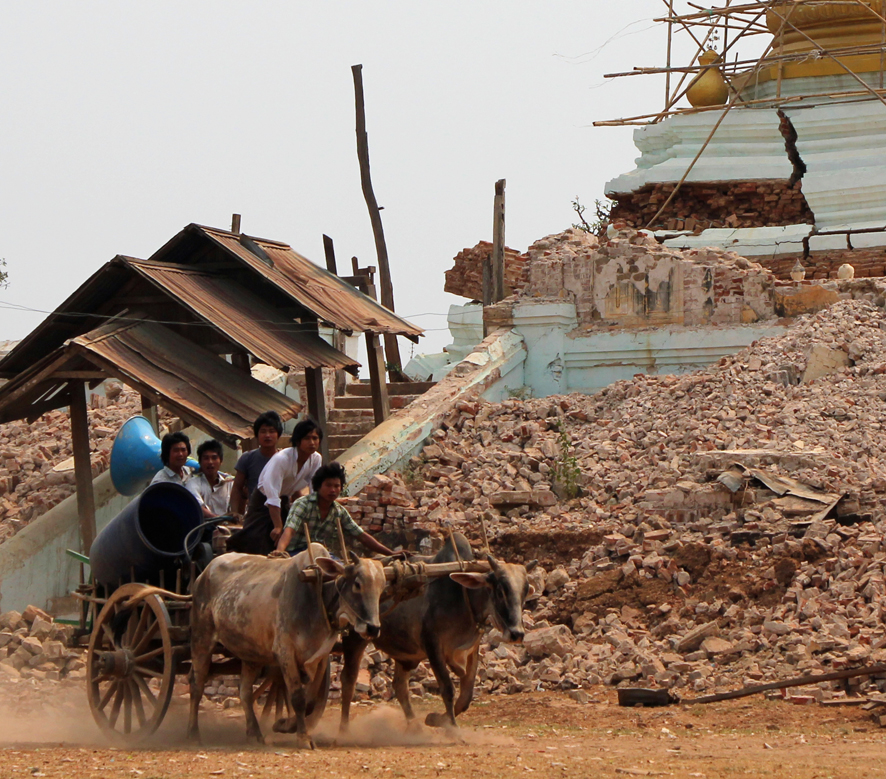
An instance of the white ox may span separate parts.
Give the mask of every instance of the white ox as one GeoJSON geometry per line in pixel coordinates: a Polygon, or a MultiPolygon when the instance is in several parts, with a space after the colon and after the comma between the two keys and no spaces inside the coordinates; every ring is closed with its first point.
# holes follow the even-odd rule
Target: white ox
{"type": "Polygon", "coordinates": [[[191,655],[189,738],[199,739],[198,708],[210,670],[211,658],[218,642],[242,662],[240,696],[246,715],[247,737],[263,743],[263,736],[253,708],[253,685],[263,667],[280,667],[295,716],[278,720],[272,729],[279,732],[297,733],[298,746],[314,748],[307,731],[308,719],[317,720],[325,704],[328,682],[329,656],[341,628],[350,623],[358,634],[370,640],[378,636],[380,628],[379,600],[385,585],[384,570],[380,561],[352,556],[352,564],[345,565],[331,559],[323,545],[311,545],[317,565],[324,575],[323,585],[301,581],[298,574],[310,564],[307,550],[288,560],[236,553],[225,554],[213,560],[195,582],[191,615],[191,655]]]}

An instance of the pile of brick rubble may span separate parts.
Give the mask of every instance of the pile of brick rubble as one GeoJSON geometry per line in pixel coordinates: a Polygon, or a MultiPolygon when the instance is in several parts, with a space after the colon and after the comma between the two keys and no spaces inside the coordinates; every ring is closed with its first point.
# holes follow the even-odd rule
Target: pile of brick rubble
{"type": "MultiPolygon", "coordinates": [[[[404,473],[378,477],[349,503],[362,524],[415,540],[425,552],[438,547],[447,526],[467,534],[479,552],[484,524],[495,554],[511,560],[540,560],[531,577],[538,591],[527,616],[527,637],[522,647],[502,644],[493,630],[483,643],[479,687],[506,693],[542,688],[569,690],[581,698],[601,683],[667,687],[684,696],[886,660],[886,633],[880,608],[886,586],[886,475],[881,471],[886,455],[886,320],[882,308],[862,300],[848,300],[801,320],[782,336],[762,340],[706,370],[678,376],[638,376],[590,396],[460,403],[404,473]],[[730,487],[717,478],[735,471],[734,464],[802,482],[810,491],[841,497],[829,510],[780,495],[746,474],[730,487]]],[[[372,650],[366,655],[360,691],[391,698],[391,662],[372,650]]],[[[886,691],[884,676],[850,679],[849,691],[886,691]]],[[[11,654],[27,663],[16,671],[27,677],[44,666],[23,655],[24,632],[11,654]]],[[[413,678],[414,692],[435,691],[430,672],[422,665],[413,678]]],[[[233,704],[237,694],[232,680],[220,680],[212,694],[233,704]]],[[[845,695],[835,684],[809,691],[821,699],[845,695]]]]}
{"type": "MultiPolygon", "coordinates": [[[[886,634],[881,613],[886,561],[886,472],[886,320],[881,307],[851,299],[800,321],[782,336],[762,340],[709,369],[680,376],[639,376],[613,385],[597,395],[461,404],[404,473],[379,478],[352,501],[363,521],[416,537],[441,535],[444,524],[466,533],[481,548],[481,517],[497,554],[514,559],[540,558],[534,581],[545,591],[536,601],[524,647],[505,646],[490,635],[481,672],[485,688],[510,692],[538,688],[584,689],[597,683],[663,686],[688,694],[886,660],[886,634]],[[816,491],[843,497],[824,518],[820,505],[783,497],[747,478],[735,493],[716,480],[735,463],[797,480],[816,491]],[[581,496],[570,499],[564,487],[580,488],[581,496]]],[[[373,688],[389,693],[384,661],[369,667],[373,688]]],[[[850,679],[849,687],[886,690],[886,678],[850,679]]],[[[828,686],[818,696],[838,695],[828,686]]]]}
{"type": "MultiPolygon", "coordinates": [[[[0,543],[11,537],[30,522],[76,492],[73,466],[69,416],[65,409],[48,412],[30,424],[23,420],[0,425],[0,543]]],[[[121,384],[111,383],[106,395],[92,394],[88,411],[93,478],[109,468],[109,457],[114,435],[125,420],[140,411],[139,393],[123,388],[121,384]]]]}

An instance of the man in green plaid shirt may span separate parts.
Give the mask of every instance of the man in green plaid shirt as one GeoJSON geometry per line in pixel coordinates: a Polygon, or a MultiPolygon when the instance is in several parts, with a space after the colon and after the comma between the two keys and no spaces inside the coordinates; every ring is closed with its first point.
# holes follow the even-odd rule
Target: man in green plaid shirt
{"type": "Polygon", "coordinates": [[[369,550],[385,555],[391,555],[395,553],[379,542],[354,522],[347,510],[336,501],[342,491],[345,481],[344,468],[336,462],[318,468],[312,479],[314,492],[293,502],[282,533],[277,543],[277,551],[286,551],[291,555],[308,548],[302,525],[307,523],[312,543],[321,543],[333,555],[343,560],[347,558],[344,551],[340,549],[337,525],[339,519],[344,535],[356,539],[369,550]]]}

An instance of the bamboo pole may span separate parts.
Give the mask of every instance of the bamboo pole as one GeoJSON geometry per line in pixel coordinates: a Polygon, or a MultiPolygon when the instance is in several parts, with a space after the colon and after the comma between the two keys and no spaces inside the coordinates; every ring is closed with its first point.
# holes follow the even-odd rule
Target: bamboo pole
{"type": "MultiPolygon", "coordinates": [[[[632,76],[661,74],[668,71],[675,72],[697,73],[706,69],[711,66],[695,65],[675,66],[669,68],[665,66],[653,67],[638,67],[628,71],[604,74],[604,78],[616,78],[632,76]]],[[[880,53],[884,51],[884,43],[875,43],[824,50],[820,51],[830,56],[850,56],[880,53]]],[[[803,53],[766,56],[766,64],[798,62],[809,61],[809,53],[803,53]]],[[[749,71],[740,69],[746,66],[752,66],[758,61],[749,59],[728,63],[728,67],[719,64],[720,69],[734,76],[743,75],[750,75],[749,71]]]]}
{"type": "MultiPolygon", "coordinates": [[[[852,98],[867,95],[869,91],[854,90],[846,92],[828,92],[814,93],[807,95],[798,95],[755,99],[742,102],[743,106],[761,105],[770,102],[774,106],[803,101],[805,106],[811,108],[818,104],[805,102],[812,98],[852,98]]],[[[653,120],[659,116],[687,115],[718,110],[722,110],[723,106],[709,106],[694,108],[683,108],[661,114],[647,114],[615,120],[594,121],[593,126],[604,127],[608,126],[641,125],[646,126],[651,122],[642,120],[653,120]]],[[[886,94],[886,89],[874,91],[886,94]]]]}
{"type": "MultiPolygon", "coordinates": [[[[668,70],[665,81],[665,96],[664,105],[666,111],[669,106],[670,97],[671,57],[672,49],[673,23],[668,21],[667,43],[666,54],[666,62],[668,70]]],[[[673,15],[673,0],[667,0],[669,11],[669,17],[673,15]]]]}

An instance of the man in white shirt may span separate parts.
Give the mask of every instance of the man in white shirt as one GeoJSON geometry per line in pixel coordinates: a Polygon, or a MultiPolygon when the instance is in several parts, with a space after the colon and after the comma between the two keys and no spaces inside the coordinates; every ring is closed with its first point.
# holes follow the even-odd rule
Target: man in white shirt
{"type": "Polygon", "coordinates": [[[152,479],[151,484],[167,482],[184,485],[192,474],[192,469],[185,464],[191,452],[190,442],[188,436],[182,432],[165,434],[161,442],[161,460],[163,466],[152,479]]]}
{"type": "Polygon", "coordinates": [[[313,419],[304,419],[294,427],[291,437],[291,447],[280,451],[269,460],[260,475],[257,488],[250,496],[243,528],[228,539],[227,550],[232,551],[266,555],[275,550],[277,541],[282,533],[291,498],[303,496],[310,492],[312,477],[322,464],[322,458],[318,451],[324,433],[313,419]]]}
{"type": "Polygon", "coordinates": [[[197,450],[197,458],[200,465],[200,472],[189,479],[185,485],[187,489],[193,493],[200,503],[205,518],[209,518],[227,515],[233,483],[233,476],[219,471],[223,457],[223,448],[220,442],[214,439],[210,439],[201,443],[197,450]]]}

